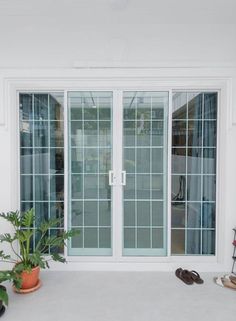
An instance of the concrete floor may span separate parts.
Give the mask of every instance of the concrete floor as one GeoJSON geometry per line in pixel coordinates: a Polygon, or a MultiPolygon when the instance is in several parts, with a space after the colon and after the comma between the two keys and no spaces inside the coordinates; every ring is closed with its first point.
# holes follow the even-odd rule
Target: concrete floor
{"type": "Polygon", "coordinates": [[[236,291],[216,286],[212,279],[215,274],[200,273],[206,282],[202,285],[195,285],[188,286],[175,277],[174,273],[160,272],[56,272],[48,271],[41,274],[43,285],[37,292],[25,295],[15,294],[9,288],[9,306],[5,314],[0,320],[5,321],[85,321],[190,321],[236,321],[236,291]]]}

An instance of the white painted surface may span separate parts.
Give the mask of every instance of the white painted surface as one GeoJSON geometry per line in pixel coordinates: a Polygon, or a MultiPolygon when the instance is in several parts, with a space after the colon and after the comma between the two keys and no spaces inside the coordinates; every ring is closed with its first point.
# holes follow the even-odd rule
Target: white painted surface
{"type": "Polygon", "coordinates": [[[44,272],[41,276],[43,287],[31,294],[23,295],[15,294],[9,288],[9,307],[2,320],[33,321],[49,321],[53,320],[62,321],[66,320],[75,321],[79,320],[84,321],[154,321],[158,320],[165,321],[214,321],[235,321],[235,291],[217,286],[213,282],[213,277],[219,274],[206,273],[200,274],[205,282],[201,285],[194,284],[188,286],[175,277],[174,273],[142,272],[74,272],[70,273],[62,272],[44,272]]]}
{"type": "MultiPolygon", "coordinates": [[[[41,88],[66,88],[78,88],[87,87],[92,78],[95,86],[104,85],[104,78],[111,79],[110,84],[117,86],[116,79],[126,78],[133,82],[134,86],[154,77],[156,85],[166,86],[171,79],[173,86],[187,85],[194,89],[194,79],[201,79],[203,89],[207,81],[211,83],[213,89],[219,79],[227,79],[228,84],[222,108],[226,116],[220,128],[224,138],[219,155],[221,159],[221,203],[218,210],[223,224],[219,228],[219,245],[221,249],[217,258],[220,263],[203,263],[202,270],[219,269],[223,266],[226,270],[230,270],[232,249],[231,240],[233,235],[232,229],[236,224],[236,214],[235,192],[236,170],[235,164],[236,154],[235,142],[236,136],[236,104],[236,57],[236,27],[235,16],[236,2],[232,0],[204,0],[194,1],[181,0],[177,2],[173,0],[163,1],[119,0],[60,0],[56,2],[52,0],[11,1],[1,0],[0,5],[0,147],[1,152],[0,163],[0,175],[1,179],[0,192],[0,211],[12,210],[17,208],[18,183],[16,179],[17,169],[15,161],[17,146],[14,140],[16,130],[14,117],[15,89],[28,87],[34,90],[41,88]],[[133,67],[120,69],[72,69],[76,66],[110,66],[133,67]]],[[[0,232],[6,232],[10,228],[0,221],[0,232]]],[[[152,269],[152,261],[149,261],[142,269],[152,269]]],[[[169,267],[159,263],[158,269],[169,267]]],[[[133,269],[139,269],[140,265],[133,264],[133,269]]],[[[102,267],[108,270],[108,265],[102,267]]]]}

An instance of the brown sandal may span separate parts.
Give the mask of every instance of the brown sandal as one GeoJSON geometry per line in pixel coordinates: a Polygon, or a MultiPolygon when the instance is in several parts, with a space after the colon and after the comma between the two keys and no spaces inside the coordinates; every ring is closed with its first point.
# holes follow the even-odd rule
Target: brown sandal
{"type": "Polygon", "coordinates": [[[195,271],[193,270],[189,272],[191,275],[192,280],[196,283],[198,284],[202,284],[204,283],[203,279],[201,279],[200,275],[195,271]]]}
{"type": "Polygon", "coordinates": [[[191,273],[187,270],[183,270],[182,268],[178,268],[175,272],[175,275],[186,284],[188,285],[192,285],[194,281],[193,280],[191,276],[191,273]]]}

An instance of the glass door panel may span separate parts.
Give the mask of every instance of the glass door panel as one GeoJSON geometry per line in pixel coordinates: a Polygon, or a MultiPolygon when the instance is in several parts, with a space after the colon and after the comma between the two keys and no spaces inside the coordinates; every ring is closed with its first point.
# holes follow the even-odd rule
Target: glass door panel
{"type": "Polygon", "coordinates": [[[168,92],[124,92],[123,99],[123,167],[126,174],[126,184],[123,191],[123,255],[166,255],[166,229],[167,195],[166,191],[167,181],[167,133],[168,111],[168,92]]]}
{"type": "Polygon", "coordinates": [[[93,92],[68,92],[68,99],[69,145],[69,228],[79,228],[80,234],[71,240],[69,248],[69,255],[112,255],[111,242],[111,187],[109,184],[109,174],[112,164],[112,108],[113,100],[111,92],[93,92]]]}

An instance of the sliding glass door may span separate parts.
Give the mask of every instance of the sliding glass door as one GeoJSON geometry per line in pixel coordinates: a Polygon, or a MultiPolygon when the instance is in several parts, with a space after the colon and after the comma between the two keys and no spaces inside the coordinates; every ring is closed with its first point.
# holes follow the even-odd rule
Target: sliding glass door
{"type": "Polygon", "coordinates": [[[123,96],[123,164],[126,175],[126,182],[123,193],[123,255],[166,255],[167,190],[167,134],[168,112],[168,92],[125,92],[123,96]]]}
{"type": "Polygon", "coordinates": [[[69,249],[69,255],[112,255],[111,242],[112,224],[111,213],[112,209],[111,198],[111,187],[109,184],[109,172],[112,167],[112,104],[113,106],[112,92],[68,92],[68,120],[69,128],[68,132],[69,174],[68,216],[69,228],[75,228],[80,230],[80,234],[72,239],[69,249]]]}
{"type": "MultiPolygon", "coordinates": [[[[169,116],[170,104],[170,91],[132,91],[112,90],[110,91],[69,91],[38,93],[25,92],[19,94],[20,148],[20,209],[25,210],[34,207],[36,217],[35,228],[45,219],[56,217],[61,219],[61,224],[50,230],[51,235],[61,235],[64,226],[70,229],[79,229],[81,233],[68,241],[68,256],[112,256],[116,257],[139,256],[166,256],[168,252],[167,244],[171,244],[169,251],[172,255],[215,255],[216,219],[216,174],[218,98],[218,92],[204,92],[176,91],[172,93],[172,110],[169,116]]],[[[38,239],[36,234],[32,246],[38,239]]]]}

